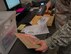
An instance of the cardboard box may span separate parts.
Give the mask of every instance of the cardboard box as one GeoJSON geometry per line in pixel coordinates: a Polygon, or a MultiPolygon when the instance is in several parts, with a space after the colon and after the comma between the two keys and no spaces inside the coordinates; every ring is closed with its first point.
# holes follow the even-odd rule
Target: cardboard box
{"type": "Polygon", "coordinates": [[[43,16],[38,16],[36,15],[31,21],[30,23],[33,25],[37,24],[38,20],[43,16]]]}
{"type": "Polygon", "coordinates": [[[37,48],[41,46],[36,44],[39,40],[39,39],[29,34],[16,33],[16,37],[20,39],[25,46],[30,49],[33,48],[37,48]]]}
{"type": "Polygon", "coordinates": [[[1,11],[0,14],[0,54],[8,54],[10,50],[15,42],[17,38],[16,39],[15,33],[17,32],[16,19],[15,21],[16,17],[16,12],[14,11],[1,11]]]}
{"type": "Polygon", "coordinates": [[[45,14],[42,16],[37,16],[37,15],[32,19],[30,23],[33,25],[39,24],[37,22],[44,16],[46,16],[48,18],[47,22],[47,26],[52,26],[54,19],[54,15],[45,14]]]}
{"type": "Polygon", "coordinates": [[[49,18],[47,22],[47,26],[52,26],[54,19],[54,15],[52,15],[52,16],[48,14],[44,14],[44,16],[47,16],[49,18]]]}

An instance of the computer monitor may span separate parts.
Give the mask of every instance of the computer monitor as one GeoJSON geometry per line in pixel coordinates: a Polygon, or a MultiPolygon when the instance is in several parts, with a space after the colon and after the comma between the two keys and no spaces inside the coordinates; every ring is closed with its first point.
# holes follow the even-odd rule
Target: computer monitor
{"type": "Polygon", "coordinates": [[[16,9],[21,6],[20,0],[4,0],[5,4],[7,8],[7,10],[12,10],[16,9]]]}

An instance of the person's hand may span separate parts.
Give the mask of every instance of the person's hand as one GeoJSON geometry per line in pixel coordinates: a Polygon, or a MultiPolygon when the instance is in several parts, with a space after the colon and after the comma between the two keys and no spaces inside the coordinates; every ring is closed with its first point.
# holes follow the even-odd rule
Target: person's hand
{"type": "Polygon", "coordinates": [[[36,43],[39,45],[40,45],[40,47],[34,50],[37,50],[35,51],[45,52],[48,48],[48,46],[47,46],[45,41],[44,40],[40,40],[40,41],[36,43]]]}
{"type": "Polygon", "coordinates": [[[49,1],[46,5],[46,12],[48,12],[48,11],[51,6],[51,1],[49,1]]]}

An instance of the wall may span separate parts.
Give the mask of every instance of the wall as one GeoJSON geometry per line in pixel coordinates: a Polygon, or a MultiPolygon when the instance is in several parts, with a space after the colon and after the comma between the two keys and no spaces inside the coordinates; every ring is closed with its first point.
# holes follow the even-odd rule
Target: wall
{"type": "MultiPolygon", "coordinates": [[[[5,11],[6,9],[6,7],[3,0],[0,0],[0,11],[5,11]]],[[[31,2],[31,0],[21,0],[22,5],[24,3],[25,4],[31,2]]]]}
{"type": "Polygon", "coordinates": [[[6,10],[6,8],[3,0],[0,0],[0,11],[2,11],[6,10]]]}
{"type": "Polygon", "coordinates": [[[31,0],[21,0],[21,3],[26,3],[31,2],[31,0]]]}

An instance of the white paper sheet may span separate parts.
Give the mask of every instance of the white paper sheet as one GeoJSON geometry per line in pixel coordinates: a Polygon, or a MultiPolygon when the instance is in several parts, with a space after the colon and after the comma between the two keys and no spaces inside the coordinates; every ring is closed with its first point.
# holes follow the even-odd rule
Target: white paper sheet
{"type": "Polygon", "coordinates": [[[31,26],[28,26],[21,31],[21,32],[25,32],[26,34],[30,34],[35,35],[42,34],[49,33],[49,31],[46,25],[35,25],[31,26]]]}
{"type": "Polygon", "coordinates": [[[43,16],[37,23],[40,25],[46,24],[49,18],[47,17],[49,16],[43,16]]]}

